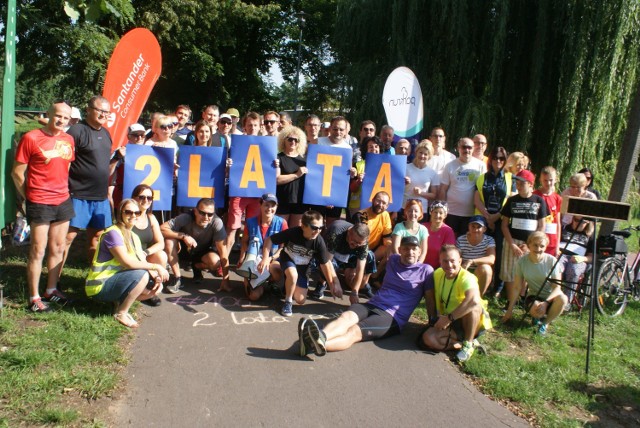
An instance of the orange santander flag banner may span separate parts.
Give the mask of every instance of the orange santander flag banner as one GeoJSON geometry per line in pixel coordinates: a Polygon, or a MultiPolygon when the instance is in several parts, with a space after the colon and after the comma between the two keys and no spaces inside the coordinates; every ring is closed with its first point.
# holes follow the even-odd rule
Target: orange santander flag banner
{"type": "Polygon", "coordinates": [[[103,96],[110,102],[111,114],[107,123],[113,142],[112,150],[127,143],[127,129],[129,125],[137,122],[153,88],[161,73],[161,51],[157,39],[150,30],[143,28],[135,28],[124,35],[116,46],[109,62],[104,85],[103,96]]]}

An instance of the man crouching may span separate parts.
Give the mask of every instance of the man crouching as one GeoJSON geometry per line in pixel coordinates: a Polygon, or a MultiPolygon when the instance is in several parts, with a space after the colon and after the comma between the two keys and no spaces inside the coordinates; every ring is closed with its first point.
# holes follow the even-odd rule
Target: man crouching
{"type": "Polygon", "coordinates": [[[475,339],[482,330],[492,328],[488,314],[483,308],[477,278],[470,272],[461,268],[461,257],[460,250],[452,245],[442,245],[439,255],[441,267],[434,272],[434,279],[435,301],[438,317],[422,335],[422,340],[424,347],[436,351],[444,351],[459,349],[457,356],[458,361],[465,362],[470,359],[476,348],[480,346],[479,342],[475,339]]]}

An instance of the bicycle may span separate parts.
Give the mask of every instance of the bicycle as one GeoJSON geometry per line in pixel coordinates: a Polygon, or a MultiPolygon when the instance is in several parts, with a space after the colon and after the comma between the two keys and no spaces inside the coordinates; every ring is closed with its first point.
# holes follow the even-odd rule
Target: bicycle
{"type": "Polygon", "coordinates": [[[630,267],[627,262],[628,251],[624,240],[630,237],[632,233],[640,231],[640,226],[631,226],[619,231],[615,231],[610,235],[598,239],[598,255],[600,264],[597,275],[596,290],[597,295],[596,304],[599,312],[606,316],[618,316],[624,313],[630,298],[640,301],[640,253],[637,254],[630,267]]]}

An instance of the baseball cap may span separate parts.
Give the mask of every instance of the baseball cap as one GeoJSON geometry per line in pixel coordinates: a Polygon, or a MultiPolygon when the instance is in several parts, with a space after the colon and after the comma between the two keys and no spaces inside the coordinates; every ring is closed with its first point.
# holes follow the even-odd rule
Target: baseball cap
{"type": "Polygon", "coordinates": [[[277,196],[271,193],[266,193],[262,195],[261,200],[264,202],[273,202],[277,204],[278,204],[278,201],[277,196]]]}
{"type": "Polygon", "coordinates": [[[401,241],[400,245],[402,246],[409,245],[418,246],[420,245],[419,242],[418,238],[414,236],[406,236],[402,238],[401,241]]]}
{"type": "Polygon", "coordinates": [[[483,227],[487,227],[487,225],[486,221],[484,217],[480,215],[475,215],[470,218],[469,223],[477,223],[483,226],[483,227]]]}
{"type": "Polygon", "coordinates": [[[240,117],[239,112],[236,108],[229,108],[226,112],[226,114],[231,116],[234,117],[240,117]]]}
{"type": "Polygon", "coordinates": [[[219,120],[220,121],[222,121],[224,119],[229,120],[227,121],[232,122],[232,117],[228,114],[225,113],[225,114],[220,115],[219,120]]]}
{"type": "Polygon", "coordinates": [[[522,181],[527,181],[534,185],[535,181],[535,175],[530,171],[525,169],[525,170],[520,171],[514,178],[517,180],[522,181]]]}
{"type": "Polygon", "coordinates": [[[81,119],[81,114],[79,109],[75,107],[72,107],[71,112],[71,118],[74,119],[81,119]]]}
{"type": "Polygon", "coordinates": [[[135,123],[131,125],[130,125],[128,130],[128,134],[131,134],[135,132],[141,132],[145,133],[146,132],[145,128],[141,124],[135,123]]]}

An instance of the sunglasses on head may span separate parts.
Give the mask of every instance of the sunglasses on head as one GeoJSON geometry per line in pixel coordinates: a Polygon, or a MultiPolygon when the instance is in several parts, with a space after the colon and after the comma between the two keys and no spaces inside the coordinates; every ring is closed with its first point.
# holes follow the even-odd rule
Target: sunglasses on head
{"type": "Polygon", "coordinates": [[[200,210],[198,210],[199,214],[203,216],[208,218],[212,218],[214,215],[214,213],[212,212],[208,212],[200,210]]]}
{"type": "Polygon", "coordinates": [[[140,216],[141,212],[142,211],[136,210],[123,210],[123,213],[126,215],[130,216],[134,215],[136,216],[140,216]]]}

